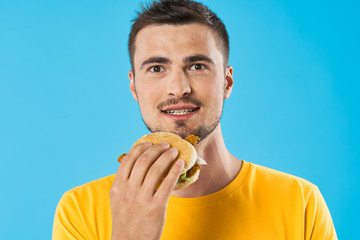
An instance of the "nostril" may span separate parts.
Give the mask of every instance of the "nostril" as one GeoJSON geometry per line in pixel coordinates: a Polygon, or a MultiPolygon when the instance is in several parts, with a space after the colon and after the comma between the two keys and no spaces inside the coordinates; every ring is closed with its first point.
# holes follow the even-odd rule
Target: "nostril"
{"type": "Polygon", "coordinates": [[[171,90],[168,90],[168,95],[170,96],[177,97],[182,98],[180,97],[188,96],[191,92],[191,88],[189,87],[185,88],[179,88],[171,90]]]}
{"type": "Polygon", "coordinates": [[[191,92],[187,92],[183,93],[183,97],[184,95],[185,97],[191,94],[189,93],[191,92]]]}

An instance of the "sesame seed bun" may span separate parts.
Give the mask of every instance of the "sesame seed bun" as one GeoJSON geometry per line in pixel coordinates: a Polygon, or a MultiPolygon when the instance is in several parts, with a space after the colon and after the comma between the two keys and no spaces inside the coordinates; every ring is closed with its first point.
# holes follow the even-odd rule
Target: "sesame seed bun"
{"type": "MultiPolygon", "coordinates": [[[[174,162],[178,159],[183,160],[185,164],[184,169],[181,176],[178,181],[174,189],[175,190],[179,190],[184,188],[195,182],[198,178],[200,170],[200,166],[197,162],[198,157],[195,149],[193,145],[189,142],[183,139],[177,135],[172,133],[166,132],[155,132],[146,135],[137,140],[134,144],[135,145],[146,142],[150,142],[154,144],[165,142],[169,143],[170,147],[176,148],[178,151],[178,155],[174,162]]],[[[161,178],[159,185],[166,175],[161,178]]]]}

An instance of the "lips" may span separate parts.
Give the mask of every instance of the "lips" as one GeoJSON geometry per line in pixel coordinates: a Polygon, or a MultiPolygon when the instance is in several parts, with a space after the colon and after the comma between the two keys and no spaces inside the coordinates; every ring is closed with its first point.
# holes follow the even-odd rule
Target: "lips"
{"type": "Polygon", "coordinates": [[[171,105],[166,107],[160,110],[163,112],[170,114],[178,115],[182,115],[190,113],[195,111],[199,109],[200,108],[195,105],[189,104],[179,104],[175,105],[171,105]]]}

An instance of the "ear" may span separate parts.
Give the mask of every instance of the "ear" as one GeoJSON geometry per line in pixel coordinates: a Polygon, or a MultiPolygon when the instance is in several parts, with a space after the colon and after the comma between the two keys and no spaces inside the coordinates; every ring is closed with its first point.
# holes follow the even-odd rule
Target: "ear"
{"type": "Polygon", "coordinates": [[[133,74],[132,70],[130,70],[128,75],[130,82],[130,90],[132,94],[132,95],[136,102],[138,102],[138,99],[136,91],[135,84],[134,74],[133,74]]]}
{"type": "Polygon", "coordinates": [[[230,97],[232,90],[234,82],[233,81],[233,70],[232,66],[228,65],[226,69],[225,81],[224,94],[224,98],[227,99],[230,97]]]}

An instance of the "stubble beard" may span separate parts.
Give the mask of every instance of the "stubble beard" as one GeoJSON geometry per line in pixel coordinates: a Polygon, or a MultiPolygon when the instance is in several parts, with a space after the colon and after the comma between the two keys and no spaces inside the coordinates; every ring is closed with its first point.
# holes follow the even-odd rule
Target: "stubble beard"
{"type": "MultiPolygon", "coordinates": [[[[193,129],[189,127],[186,120],[184,121],[175,121],[175,125],[174,130],[169,130],[165,129],[160,126],[153,127],[149,125],[151,124],[146,122],[141,114],[142,119],[145,125],[150,132],[170,132],[175,134],[179,136],[184,139],[185,138],[191,135],[194,135],[200,138],[199,142],[201,142],[213,132],[219,124],[222,116],[225,100],[224,98],[225,94],[225,87],[224,85],[223,91],[221,110],[220,112],[212,123],[205,125],[201,125],[197,128],[193,129]]],[[[190,98],[184,101],[187,102],[191,102],[201,106],[203,105],[203,103],[195,99],[190,98]]],[[[158,105],[158,109],[159,109],[164,106],[162,106],[162,105],[166,105],[166,102],[164,102],[160,105],[158,105]]],[[[173,103],[178,102],[173,100],[169,100],[168,102],[173,103]]],[[[135,88],[136,96],[137,94],[136,90],[135,88]]],[[[140,107],[140,102],[139,105],[140,107]]],[[[140,111],[141,113],[141,108],[140,111]]]]}
{"type": "Polygon", "coordinates": [[[200,142],[210,135],[216,128],[219,124],[221,119],[222,114],[224,105],[224,100],[223,100],[221,108],[220,114],[217,115],[214,121],[206,125],[201,125],[193,129],[189,127],[186,120],[184,121],[174,121],[175,125],[173,129],[174,130],[171,130],[165,129],[160,126],[153,127],[148,122],[147,124],[142,116],[143,121],[146,126],[150,132],[164,132],[162,131],[174,133],[182,138],[186,138],[187,136],[194,135],[199,137],[200,138],[199,142],[200,142]]]}

